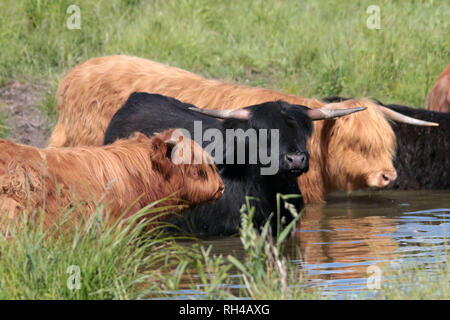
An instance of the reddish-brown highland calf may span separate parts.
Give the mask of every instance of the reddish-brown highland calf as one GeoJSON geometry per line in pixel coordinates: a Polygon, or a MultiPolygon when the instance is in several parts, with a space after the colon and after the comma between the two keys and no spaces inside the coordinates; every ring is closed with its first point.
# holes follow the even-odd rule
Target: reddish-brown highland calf
{"type": "Polygon", "coordinates": [[[172,129],[149,138],[139,132],[129,139],[118,140],[113,145],[98,147],[77,147],[38,149],[34,147],[18,144],[5,140],[0,140],[0,211],[3,217],[14,219],[26,208],[43,208],[45,213],[44,222],[47,227],[64,215],[64,209],[79,205],[78,213],[91,215],[101,198],[110,214],[110,221],[115,221],[132,205],[126,216],[127,217],[149,204],[164,197],[173,195],[169,204],[189,207],[204,202],[219,199],[223,192],[223,184],[215,166],[207,153],[193,141],[182,136],[180,131],[172,129]],[[189,161],[196,156],[198,162],[189,161]]]}

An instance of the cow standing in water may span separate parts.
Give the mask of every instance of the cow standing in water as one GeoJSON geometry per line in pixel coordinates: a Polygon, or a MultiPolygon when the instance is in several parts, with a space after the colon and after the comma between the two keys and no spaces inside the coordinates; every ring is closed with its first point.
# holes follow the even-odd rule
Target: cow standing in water
{"type": "MultiPolygon", "coordinates": [[[[196,123],[201,126],[200,133],[207,141],[203,141],[203,147],[207,149],[214,135],[214,160],[222,159],[221,163],[217,163],[226,191],[223,197],[215,203],[201,205],[192,210],[184,211],[183,216],[170,221],[184,230],[200,236],[229,235],[237,232],[241,221],[240,210],[248,195],[257,199],[250,201],[255,207],[254,224],[258,227],[264,225],[272,212],[277,212],[277,194],[301,194],[296,181],[298,176],[307,171],[309,166],[309,156],[306,145],[313,129],[312,121],[340,116],[363,110],[363,108],[340,110],[318,109],[313,110],[303,106],[289,104],[283,101],[269,102],[234,110],[212,110],[200,109],[172,98],[155,94],[141,93],[133,93],[122,108],[114,115],[106,131],[104,142],[108,144],[120,138],[124,138],[137,131],[150,135],[175,125],[186,130],[193,138],[196,134],[196,123]],[[239,150],[243,151],[244,158],[239,159],[239,150]]],[[[302,197],[291,200],[298,212],[303,206],[302,197]]],[[[281,205],[281,215],[288,220],[292,217],[288,209],[281,205]]],[[[272,225],[277,221],[273,218],[272,225]]]]}

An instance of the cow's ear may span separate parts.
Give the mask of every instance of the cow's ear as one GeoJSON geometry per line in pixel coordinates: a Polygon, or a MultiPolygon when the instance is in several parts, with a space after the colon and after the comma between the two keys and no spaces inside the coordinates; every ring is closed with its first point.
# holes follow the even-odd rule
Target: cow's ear
{"type": "Polygon", "coordinates": [[[182,146],[185,142],[186,144],[186,138],[183,134],[181,130],[177,129],[174,129],[174,130],[170,132],[170,134],[164,141],[164,142],[166,146],[166,157],[171,158],[173,149],[178,146],[181,146],[181,152],[180,150],[181,153],[183,149],[182,146]]]}
{"type": "Polygon", "coordinates": [[[166,144],[167,148],[174,148],[177,144],[179,141],[176,140],[171,137],[171,138],[165,140],[164,143],[166,144]]]}
{"type": "Polygon", "coordinates": [[[164,141],[164,142],[166,149],[165,155],[167,158],[171,158],[173,149],[176,147],[177,143],[177,141],[171,138],[168,139],[164,141]]]}
{"type": "Polygon", "coordinates": [[[168,132],[169,135],[164,139],[164,143],[165,142],[167,146],[172,148],[176,146],[179,143],[183,142],[185,139],[185,137],[183,133],[180,129],[173,129],[168,132]]]}

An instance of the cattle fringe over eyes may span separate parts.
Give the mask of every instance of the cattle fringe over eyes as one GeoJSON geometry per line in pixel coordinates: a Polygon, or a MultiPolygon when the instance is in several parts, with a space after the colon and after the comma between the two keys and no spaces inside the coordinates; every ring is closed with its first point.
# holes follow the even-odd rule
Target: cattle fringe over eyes
{"type": "MultiPolygon", "coordinates": [[[[71,70],[61,82],[57,93],[59,104],[59,121],[49,141],[51,147],[86,145],[101,145],[107,125],[115,113],[133,92],[148,92],[166,95],[202,108],[217,109],[227,109],[238,108],[270,101],[283,100],[292,104],[305,105],[311,108],[320,108],[325,104],[315,99],[308,99],[271,90],[221,82],[216,80],[209,80],[186,71],[141,58],[126,56],[110,56],[90,59],[71,70]],[[72,119],[78,119],[76,123],[72,119]]],[[[368,111],[328,122],[316,122],[312,138],[308,144],[311,166],[310,170],[299,178],[300,190],[305,190],[304,197],[305,202],[322,201],[327,193],[336,190],[351,190],[367,187],[384,187],[397,178],[392,162],[395,146],[395,136],[388,122],[376,104],[364,99],[340,104],[334,104],[332,108],[342,108],[368,106],[368,111]]]]}
{"type": "MultiPolygon", "coordinates": [[[[450,159],[448,156],[450,148],[450,113],[444,113],[394,104],[384,104],[378,100],[376,104],[411,117],[439,124],[438,127],[411,126],[401,123],[391,123],[397,139],[398,146],[394,162],[398,177],[394,183],[388,187],[396,189],[434,189],[441,190],[450,188],[450,159]]],[[[340,97],[335,96],[322,99],[328,102],[344,101],[348,99],[340,97]]]]}
{"type": "Polygon", "coordinates": [[[177,141],[172,140],[173,134],[181,135],[178,131],[172,129],[149,138],[139,133],[126,140],[119,140],[110,146],[98,147],[85,147],[40,149],[0,139],[0,210],[3,219],[6,215],[12,220],[26,207],[45,209],[44,224],[48,226],[58,219],[61,208],[72,206],[82,202],[79,213],[83,212],[92,213],[96,203],[104,194],[106,208],[111,211],[111,219],[117,219],[136,200],[142,196],[127,213],[128,217],[145,206],[164,197],[174,194],[174,198],[164,204],[178,205],[187,207],[219,198],[223,191],[223,185],[220,177],[205,151],[188,138],[177,141]],[[201,164],[174,164],[171,159],[171,151],[175,148],[192,151],[191,157],[197,156],[204,160],[201,164]]]}

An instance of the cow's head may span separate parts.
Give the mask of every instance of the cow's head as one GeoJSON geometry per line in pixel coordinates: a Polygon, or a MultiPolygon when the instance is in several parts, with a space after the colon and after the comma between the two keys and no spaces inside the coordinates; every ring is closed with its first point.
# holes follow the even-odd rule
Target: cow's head
{"type": "Polygon", "coordinates": [[[258,133],[260,148],[265,137],[261,134],[267,129],[267,151],[260,154],[266,154],[271,156],[278,164],[276,170],[272,174],[279,174],[297,176],[307,171],[309,167],[309,154],[306,147],[307,141],[311,135],[313,128],[312,120],[306,115],[307,107],[292,105],[282,101],[270,102],[245,108],[249,112],[250,116],[248,122],[249,128],[255,129],[258,133]],[[277,152],[277,155],[272,155],[271,152],[277,152]]]}
{"type": "Polygon", "coordinates": [[[192,140],[184,136],[180,130],[176,129],[172,129],[163,132],[156,136],[160,140],[153,144],[153,150],[152,159],[154,170],[160,171],[164,178],[163,184],[176,185],[180,190],[176,197],[186,200],[192,205],[199,204],[203,202],[218,200],[223,194],[225,188],[221,178],[215,165],[208,153],[192,140]]]}
{"type": "Polygon", "coordinates": [[[413,125],[430,126],[435,124],[407,117],[377,104],[367,99],[354,99],[336,103],[332,103],[325,105],[331,109],[343,109],[364,106],[368,108],[366,112],[339,119],[333,122],[324,122],[320,133],[321,149],[323,168],[326,172],[328,190],[345,190],[350,191],[366,187],[381,188],[386,187],[398,177],[393,164],[396,147],[396,137],[388,121],[390,120],[408,123],[413,125]]]}
{"type": "Polygon", "coordinates": [[[239,144],[245,144],[246,155],[245,164],[255,164],[264,169],[259,172],[264,175],[273,175],[278,174],[296,177],[309,169],[309,154],[306,147],[308,139],[311,135],[313,127],[312,121],[338,117],[365,109],[361,108],[341,110],[318,110],[310,109],[304,106],[289,104],[283,101],[274,101],[239,109],[225,110],[215,110],[190,108],[194,111],[222,119],[225,133],[232,129],[238,137],[233,141],[234,146],[228,145],[226,152],[235,151],[234,163],[237,163],[239,144]],[[237,133],[240,129],[243,134],[241,136],[237,133]]]}
{"type": "Polygon", "coordinates": [[[227,164],[227,168],[234,167],[233,172],[241,169],[243,174],[250,172],[248,165],[259,170],[259,174],[271,176],[279,174],[286,174],[295,177],[308,170],[309,155],[306,148],[306,142],[312,131],[312,121],[305,113],[306,107],[294,106],[282,101],[277,101],[233,110],[215,110],[190,108],[194,111],[214,117],[222,120],[223,130],[221,131],[224,135],[223,140],[226,144],[224,149],[223,163],[227,164]]]}
{"type": "Polygon", "coordinates": [[[393,162],[396,146],[396,141],[394,132],[382,113],[375,104],[367,100],[349,100],[341,103],[329,104],[329,108],[340,109],[364,105],[368,108],[366,112],[339,119],[333,122],[324,122],[321,132],[321,143],[323,159],[328,180],[326,183],[331,190],[344,190],[351,191],[357,189],[369,187],[383,188],[396,179],[397,175],[393,162]]]}

